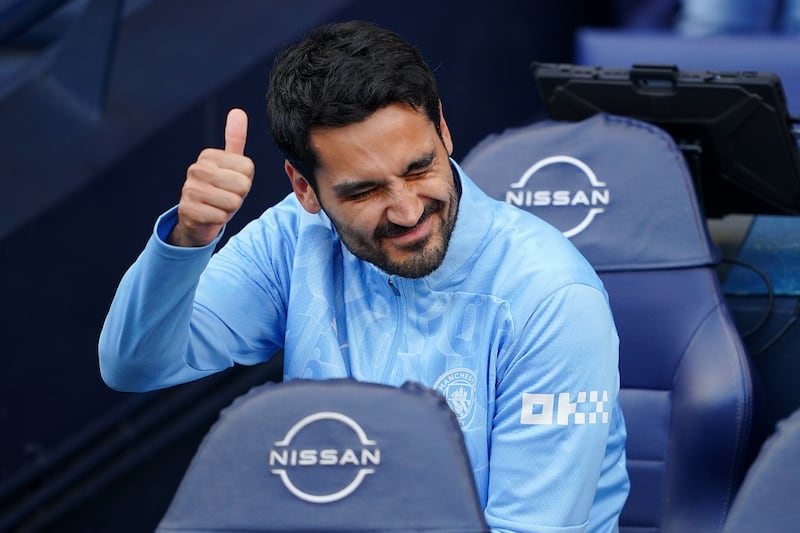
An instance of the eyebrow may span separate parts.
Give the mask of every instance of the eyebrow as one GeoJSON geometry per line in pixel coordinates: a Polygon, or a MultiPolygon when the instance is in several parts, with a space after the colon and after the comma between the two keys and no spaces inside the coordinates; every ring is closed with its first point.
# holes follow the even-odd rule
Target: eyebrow
{"type": "MultiPolygon", "coordinates": [[[[333,186],[334,193],[340,197],[346,197],[350,195],[358,193],[365,189],[382,185],[383,182],[378,180],[350,180],[333,186]]],[[[435,157],[435,152],[431,151],[408,164],[401,174],[401,177],[411,174],[429,167],[432,164],[435,157]]]]}
{"type": "Polygon", "coordinates": [[[409,164],[401,175],[404,176],[426,168],[432,164],[435,157],[435,152],[431,151],[414,161],[409,164]]]}

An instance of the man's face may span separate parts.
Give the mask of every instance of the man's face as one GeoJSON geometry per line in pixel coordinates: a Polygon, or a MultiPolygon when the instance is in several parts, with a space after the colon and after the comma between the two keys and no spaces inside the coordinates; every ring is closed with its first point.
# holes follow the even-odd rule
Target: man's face
{"type": "Polygon", "coordinates": [[[354,255],[375,265],[390,274],[416,279],[429,274],[442,264],[455,223],[458,201],[449,155],[452,151],[452,141],[444,119],[440,119],[441,138],[425,114],[405,105],[393,104],[376,112],[364,121],[342,127],[311,130],[310,141],[319,159],[316,174],[317,190],[316,194],[293,169],[287,168],[296,193],[306,209],[317,213],[321,207],[332,221],[344,243],[354,255]]]}

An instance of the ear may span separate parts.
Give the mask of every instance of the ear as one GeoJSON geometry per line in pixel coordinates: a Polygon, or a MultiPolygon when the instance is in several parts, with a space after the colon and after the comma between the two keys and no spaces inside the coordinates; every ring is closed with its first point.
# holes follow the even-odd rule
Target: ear
{"type": "Polygon", "coordinates": [[[289,178],[292,188],[296,196],[305,210],[312,214],[318,213],[321,209],[321,207],[315,192],[308,181],[305,178],[288,160],[285,160],[284,168],[286,173],[289,178]]]}
{"type": "Polygon", "coordinates": [[[440,116],[440,122],[439,126],[440,134],[448,153],[448,155],[452,155],[454,147],[451,135],[448,127],[444,118],[442,105],[440,100],[439,104],[440,116]]]}

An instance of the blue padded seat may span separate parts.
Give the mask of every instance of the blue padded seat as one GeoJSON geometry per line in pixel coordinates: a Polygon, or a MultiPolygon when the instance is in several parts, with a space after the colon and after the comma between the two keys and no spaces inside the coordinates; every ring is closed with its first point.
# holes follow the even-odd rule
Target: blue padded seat
{"type": "Polygon", "coordinates": [[[157,531],[161,533],[187,532],[279,531],[332,532],[400,532],[415,531],[476,533],[488,531],[477,495],[470,463],[457,419],[440,394],[410,382],[399,388],[358,382],[347,378],[323,381],[299,380],[257,387],[224,410],[199,447],[157,531]]]}
{"type": "Polygon", "coordinates": [[[717,256],[695,198],[692,180],[682,155],[668,134],[653,125],[626,118],[600,114],[580,122],[542,122],[490,136],[468,153],[461,166],[489,195],[525,209],[553,224],[572,240],[597,270],[608,292],[620,338],[621,401],[628,431],[627,452],[631,491],[620,520],[621,532],[719,532],[749,462],[754,444],[754,381],[749,360],[719,288],[716,270],[717,256]]]}
{"type": "Polygon", "coordinates": [[[764,444],[748,473],[735,499],[723,533],[755,533],[796,531],[800,526],[800,506],[797,501],[800,490],[800,410],[796,410],[793,414],[780,421],[775,432],[764,444]]]}

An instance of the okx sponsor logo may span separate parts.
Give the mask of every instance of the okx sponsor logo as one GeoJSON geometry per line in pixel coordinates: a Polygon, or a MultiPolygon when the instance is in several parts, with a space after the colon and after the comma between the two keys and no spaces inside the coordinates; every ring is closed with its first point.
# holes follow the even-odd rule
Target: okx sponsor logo
{"type": "Polygon", "coordinates": [[[315,413],[302,418],[289,429],[284,438],[276,442],[268,455],[268,462],[272,473],[278,476],[287,490],[299,499],[312,503],[322,504],[334,502],[347,497],[357,490],[367,476],[375,473],[381,462],[381,451],[376,441],[369,438],[364,430],[355,420],[341,413],[328,411],[315,413]]]}
{"type": "Polygon", "coordinates": [[[610,192],[606,185],[585,162],[572,156],[556,155],[540,160],[527,169],[519,179],[510,185],[505,197],[506,202],[521,208],[530,210],[562,231],[569,239],[587,229],[598,215],[602,214],[610,204],[611,200],[610,192]]]}
{"type": "Polygon", "coordinates": [[[594,391],[581,391],[574,394],[567,392],[562,392],[557,394],[545,393],[523,393],[520,423],[528,425],[558,425],[609,424],[609,395],[607,390],[594,391]]]}

